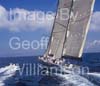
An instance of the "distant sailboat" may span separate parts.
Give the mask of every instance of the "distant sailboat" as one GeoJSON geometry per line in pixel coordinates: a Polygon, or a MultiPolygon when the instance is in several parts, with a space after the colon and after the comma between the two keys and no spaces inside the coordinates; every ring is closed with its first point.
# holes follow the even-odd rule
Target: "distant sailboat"
{"type": "Polygon", "coordinates": [[[58,0],[58,6],[54,23],[51,35],[49,42],[48,47],[44,55],[44,56],[39,58],[40,60],[46,63],[51,64],[59,65],[63,63],[65,59],[69,58],[72,57],[70,58],[74,58],[76,59],[81,58],[82,55],[85,42],[89,27],[90,23],[91,17],[93,10],[95,0],[58,0]],[[60,14],[60,10],[62,9],[67,9],[66,16],[67,14],[67,19],[61,19],[60,14]],[[73,18],[73,15],[77,15],[75,16],[73,18]]]}

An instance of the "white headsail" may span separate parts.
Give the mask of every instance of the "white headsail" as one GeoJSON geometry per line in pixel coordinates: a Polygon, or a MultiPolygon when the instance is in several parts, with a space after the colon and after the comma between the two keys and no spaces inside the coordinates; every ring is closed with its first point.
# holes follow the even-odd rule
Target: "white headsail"
{"type": "Polygon", "coordinates": [[[61,58],[62,53],[63,49],[63,47],[66,35],[68,25],[70,16],[70,12],[72,4],[72,0],[59,0],[58,5],[57,13],[54,23],[53,30],[52,31],[50,40],[47,51],[45,55],[45,57],[49,55],[51,55],[55,58],[61,58]],[[63,16],[62,11],[65,11],[65,13],[63,16]]]}
{"type": "Polygon", "coordinates": [[[84,45],[85,43],[86,38],[89,27],[91,17],[93,10],[95,0],[73,0],[73,6],[71,11],[72,15],[72,16],[69,23],[68,28],[66,40],[64,47],[63,55],[75,57],[80,58],[82,54],[84,45]]]}

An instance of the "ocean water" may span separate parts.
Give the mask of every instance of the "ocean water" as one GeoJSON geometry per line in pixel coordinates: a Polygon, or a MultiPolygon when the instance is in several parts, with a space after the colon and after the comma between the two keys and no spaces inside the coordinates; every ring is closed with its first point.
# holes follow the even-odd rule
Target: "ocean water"
{"type": "Polygon", "coordinates": [[[83,75],[70,73],[68,74],[54,74],[49,76],[45,75],[41,75],[37,74],[38,70],[37,70],[39,65],[38,56],[22,57],[12,57],[2,58],[1,56],[0,61],[0,86],[100,86],[100,53],[86,53],[88,54],[83,54],[83,61],[81,66],[88,67],[90,69],[89,72],[83,75]],[[22,71],[19,71],[20,70],[22,71]]]}

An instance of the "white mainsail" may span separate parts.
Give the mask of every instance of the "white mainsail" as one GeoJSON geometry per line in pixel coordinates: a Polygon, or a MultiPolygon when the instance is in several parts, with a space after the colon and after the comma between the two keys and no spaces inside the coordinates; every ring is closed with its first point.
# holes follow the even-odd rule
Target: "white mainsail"
{"type": "Polygon", "coordinates": [[[86,38],[89,27],[91,17],[93,10],[95,0],[72,0],[74,1],[73,4],[73,9],[71,11],[72,15],[73,15],[75,16],[71,18],[70,21],[69,26],[68,24],[68,29],[66,37],[66,41],[64,46],[63,55],[67,57],[68,56],[77,57],[75,58],[80,58],[82,54],[84,45],[85,43],[86,38]]]}
{"type": "Polygon", "coordinates": [[[47,51],[46,50],[45,57],[48,57],[46,56],[51,55],[55,58],[61,58],[62,53],[63,49],[63,47],[66,35],[68,25],[70,16],[70,12],[72,4],[72,0],[59,0],[58,5],[57,13],[54,23],[53,30],[52,31],[50,40],[47,51]],[[67,12],[63,15],[62,16],[66,18],[67,19],[61,19],[62,17],[61,18],[61,12],[62,10],[67,12]]]}

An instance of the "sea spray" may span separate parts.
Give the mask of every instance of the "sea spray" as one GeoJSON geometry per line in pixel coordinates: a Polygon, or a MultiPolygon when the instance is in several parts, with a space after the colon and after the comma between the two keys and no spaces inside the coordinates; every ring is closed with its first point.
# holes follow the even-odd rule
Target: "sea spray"
{"type": "Polygon", "coordinates": [[[4,83],[7,79],[13,77],[11,76],[15,75],[16,71],[19,70],[19,67],[14,64],[11,64],[8,66],[0,68],[0,86],[5,86],[5,83],[4,83]]]}

